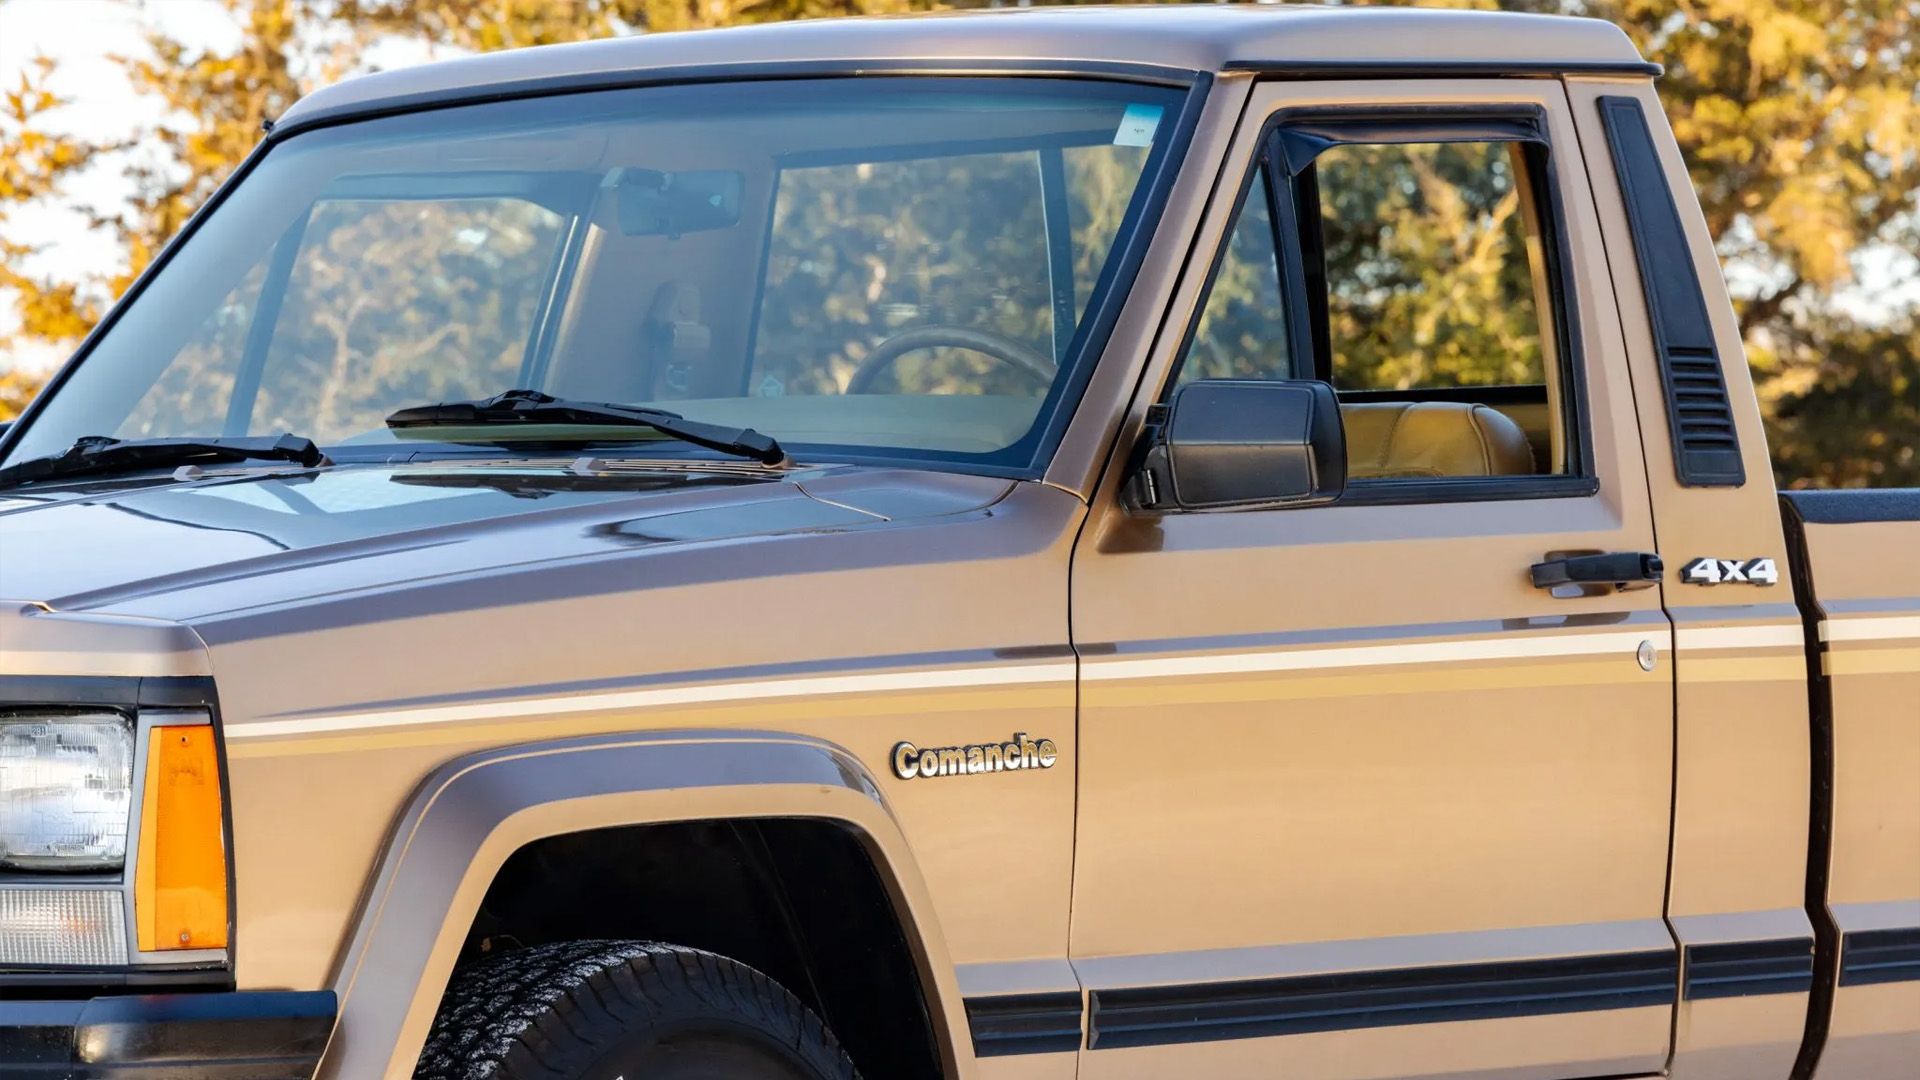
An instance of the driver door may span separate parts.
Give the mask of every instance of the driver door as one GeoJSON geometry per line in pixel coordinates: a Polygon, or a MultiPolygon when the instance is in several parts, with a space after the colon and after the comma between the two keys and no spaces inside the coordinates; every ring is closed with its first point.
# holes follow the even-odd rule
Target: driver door
{"type": "Polygon", "coordinates": [[[1520,1080],[1657,1072],[1665,1062],[1677,982],[1676,949],[1663,921],[1673,757],[1671,645],[1658,587],[1559,596],[1531,585],[1528,568],[1565,551],[1656,551],[1622,344],[1590,197],[1561,84],[1545,80],[1265,84],[1257,89],[1196,256],[1073,561],[1072,627],[1082,659],[1081,772],[1071,956],[1090,998],[1081,1076],[1093,1080],[1174,1076],[1335,1078],[1491,1075],[1520,1080]],[[1217,378],[1329,380],[1338,393],[1349,443],[1347,496],[1327,507],[1142,515],[1121,505],[1120,484],[1146,409],[1186,381],[1217,378]]]}

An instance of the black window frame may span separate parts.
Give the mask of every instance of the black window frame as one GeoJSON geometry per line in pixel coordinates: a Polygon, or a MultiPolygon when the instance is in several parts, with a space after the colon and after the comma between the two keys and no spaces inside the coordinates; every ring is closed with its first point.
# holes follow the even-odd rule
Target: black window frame
{"type": "MultiPolygon", "coordinates": [[[[1256,179],[1264,175],[1280,274],[1294,377],[1332,382],[1324,253],[1321,249],[1318,187],[1313,162],[1320,152],[1333,146],[1481,142],[1520,143],[1527,154],[1526,176],[1539,217],[1555,354],[1561,377],[1560,423],[1565,434],[1565,472],[1506,477],[1374,478],[1351,480],[1337,505],[1386,505],[1572,498],[1589,497],[1599,492],[1577,298],[1569,280],[1572,258],[1567,221],[1545,107],[1529,103],[1504,104],[1303,106],[1278,110],[1263,122],[1258,151],[1243,180],[1227,232],[1215,250],[1199,305],[1193,311],[1160,399],[1164,403],[1174,390],[1232,237],[1232,229],[1256,179]]],[[[1532,387],[1438,388],[1431,400],[1511,401],[1532,387]]],[[[1347,391],[1341,400],[1379,398],[1370,391],[1347,391]]]]}
{"type": "Polygon", "coordinates": [[[1240,219],[1249,199],[1255,197],[1256,183],[1260,180],[1258,196],[1264,200],[1272,233],[1270,237],[1280,289],[1280,306],[1285,322],[1288,367],[1296,376],[1300,357],[1309,346],[1305,326],[1292,300],[1304,288],[1304,284],[1290,279],[1289,275],[1297,270],[1297,261],[1286,257],[1280,237],[1292,229],[1292,210],[1287,200],[1279,196],[1279,186],[1274,180],[1264,149],[1254,160],[1246,176],[1242,178],[1227,225],[1212,259],[1200,297],[1182,339],[1176,362],[1168,374],[1160,401],[1164,404],[1178,387],[1179,379],[1211,299],[1218,276],[1228,260],[1240,219]]]}

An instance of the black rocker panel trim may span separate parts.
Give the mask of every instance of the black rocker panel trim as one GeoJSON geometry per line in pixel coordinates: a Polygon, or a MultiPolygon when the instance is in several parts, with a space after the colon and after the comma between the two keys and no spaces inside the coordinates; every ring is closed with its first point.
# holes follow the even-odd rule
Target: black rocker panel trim
{"type": "Polygon", "coordinates": [[[201,1080],[210,1077],[244,1077],[248,1080],[306,1080],[311,1077],[328,1042],[338,1010],[337,995],[330,991],[265,991],[113,997],[68,1001],[0,1001],[0,1076],[25,1080],[201,1080]]]}
{"type": "Polygon", "coordinates": [[[1685,487],[1742,486],[1746,478],[1731,403],[1711,322],[1674,198],[1661,166],[1642,105],[1633,97],[1607,96],[1598,101],[1623,199],[1652,329],[1672,439],[1677,479],[1685,487]]]}
{"type": "Polygon", "coordinates": [[[976,1057],[1053,1052],[1074,1052],[1080,1048],[1082,1004],[1079,992],[1059,991],[1026,994],[998,995],[968,998],[964,1000],[976,1057]]]}
{"type": "Polygon", "coordinates": [[[1812,988],[1814,969],[1814,941],[1813,937],[1694,945],[1687,947],[1682,995],[1687,1001],[1781,993],[1804,993],[1812,988]]]}
{"type": "Polygon", "coordinates": [[[1673,950],[1660,950],[1562,959],[1512,961],[1290,977],[1275,979],[1092,991],[1088,1046],[1093,1049],[1132,1047],[1393,1026],[1672,1005],[1676,998],[1679,959],[1673,950]]]}
{"type": "Polygon", "coordinates": [[[1851,932],[1843,936],[1838,984],[1844,987],[1920,980],[1920,926],[1851,932]]]}

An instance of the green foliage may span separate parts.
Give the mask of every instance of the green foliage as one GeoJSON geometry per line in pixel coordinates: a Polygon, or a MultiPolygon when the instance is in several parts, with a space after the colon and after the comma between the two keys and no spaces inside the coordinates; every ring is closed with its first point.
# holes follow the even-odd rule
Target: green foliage
{"type": "Polygon", "coordinates": [[[1795,486],[1920,487],[1920,322],[1912,319],[1892,327],[1865,327],[1837,318],[1795,325],[1788,344],[1792,369],[1803,385],[1776,398],[1772,419],[1774,453],[1779,470],[1795,486]]]}
{"type": "Polygon", "coordinates": [[[1535,302],[1515,159],[1500,142],[1336,147],[1316,160],[1328,280],[1329,334],[1336,385],[1343,389],[1393,389],[1486,385],[1540,384],[1545,381],[1540,321],[1535,302]]]}
{"type": "Polygon", "coordinates": [[[1291,376],[1292,368],[1271,215],[1266,195],[1267,177],[1263,166],[1243,198],[1226,250],[1214,274],[1207,300],[1178,376],[1180,381],[1223,378],[1283,378],[1291,376]]]}

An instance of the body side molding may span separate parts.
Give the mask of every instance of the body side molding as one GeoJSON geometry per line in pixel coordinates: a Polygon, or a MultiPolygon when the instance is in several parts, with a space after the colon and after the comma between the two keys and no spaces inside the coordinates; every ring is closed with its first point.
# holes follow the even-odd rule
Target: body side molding
{"type": "Polygon", "coordinates": [[[1652,950],[1630,953],[1381,970],[1231,982],[1093,990],[1087,1046],[1094,1049],[1260,1037],[1376,1027],[1671,1005],[1677,992],[1678,959],[1671,950],[1652,950]]]}
{"type": "Polygon", "coordinates": [[[1082,1000],[1078,991],[1052,991],[1046,992],[968,997],[965,1004],[975,1055],[981,1057],[1021,1054],[1078,1051],[1081,1042],[1082,1000]]]}
{"type": "Polygon", "coordinates": [[[1813,987],[1815,939],[1809,936],[1800,938],[1694,944],[1685,947],[1685,968],[1682,996],[1686,1001],[1780,993],[1806,993],[1813,987]]]}
{"type": "Polygon", "coordinates": [[[1841,940],[1838,985],[1842,987],[1912,981],[1920,981],[1920,926],[1862,930],[1845,933],[1841,940]]]}

